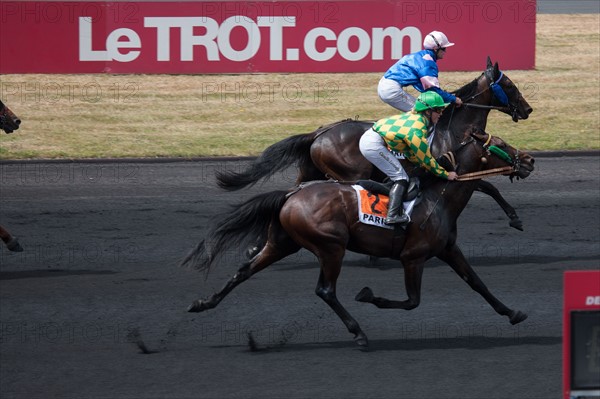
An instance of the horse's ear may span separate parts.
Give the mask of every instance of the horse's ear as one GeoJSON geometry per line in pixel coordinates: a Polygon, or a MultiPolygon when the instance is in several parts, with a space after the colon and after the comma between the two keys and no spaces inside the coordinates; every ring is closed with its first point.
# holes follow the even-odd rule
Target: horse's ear
{"type": "Polygon", "coordinates": [[[494,65],[494,72],[493,74],[494,78],[500,76],[500,72],[498,64],[498,62],[497,61],[494,65]]]}
{"type": "Polygon", "coordinates": [[[487,58],[487,65],[486,69],[489,69],[493,67],[491,59],[488,55],[487,58]]]}

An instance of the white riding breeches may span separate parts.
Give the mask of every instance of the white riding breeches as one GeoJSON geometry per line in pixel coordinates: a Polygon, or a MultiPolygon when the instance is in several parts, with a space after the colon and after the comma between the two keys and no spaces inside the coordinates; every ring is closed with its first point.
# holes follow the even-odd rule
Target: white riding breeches
{"type": "Polygon", "coordinates": [[[382,101],[403,112],[407,112],[411,110],[415,104],[416,100],[411,94],[407,93],[399,83],[393,80],[382,77],[379,82],[378,87],[378,95],[382,101]]]}
{"type": "Polygon", "coordinates": [[[372,129],[368,129],[361,137],[359,144],[359,148],[364,157],[389,177],[393,181],[404,180],[408,180],[409,178],[399,161],[388,148],[383,138],[376,132],[372,129]]]}

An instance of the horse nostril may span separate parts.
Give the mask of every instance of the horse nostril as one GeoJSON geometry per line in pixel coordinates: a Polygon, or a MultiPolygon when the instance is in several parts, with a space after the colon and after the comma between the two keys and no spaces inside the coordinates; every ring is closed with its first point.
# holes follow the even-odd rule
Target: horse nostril
{"type": "Polygon", "coordinates": [[[16,125],[20,125],[21,124],[21,120],[19,119],[15,119],[14,121],[16,125]]]}
{"type": "Polygon", "coordinates": [[[533,111],[533,109],[531,108],[529,108],[526,110],[527,114],[531,114],[533,111]]]}

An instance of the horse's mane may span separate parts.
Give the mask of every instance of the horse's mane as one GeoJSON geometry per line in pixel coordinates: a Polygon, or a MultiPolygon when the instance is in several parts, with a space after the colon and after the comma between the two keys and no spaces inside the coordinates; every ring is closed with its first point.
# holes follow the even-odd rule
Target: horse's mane
{"type": "MultiPolygon", "coordinates": [[[[476,95],[478,90],[479,80],[485,73],[485,72],[479,76],[455,91],[451,93],[464,100],[476,95]]],[[[460,109],[457,109],[454,104],[448,105],[447,111],[443,113],[438,123],[438,129],[443,131],[446,130],[450,130],[449,125],[453,117],[455,111],[460,112],[460,109]]]]}
{"type": "Polygon", "coordinates": [[[472,95],[476,94],[476,90],[478,85],[478,80],[480,79],[481,75],[480,76],[474,79],[474,80],[453,92],[451,93],[458,97],[462,98],[466,98],[471,96],[472,95]]]}

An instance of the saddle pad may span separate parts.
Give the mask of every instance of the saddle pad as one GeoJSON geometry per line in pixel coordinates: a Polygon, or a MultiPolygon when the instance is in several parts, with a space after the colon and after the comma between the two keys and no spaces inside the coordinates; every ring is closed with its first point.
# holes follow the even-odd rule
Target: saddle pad
{"type": "MultiPolygon", "coordinates": [[[[394,225],[387,225],[384,221],[387,215],[388,204],[389,200],[388,196],[372,193],[358,185],[351,185],[357,194],[358,210],[358,218],[361,223],[367,224],[388,229],[394,229],[394,225]]],[[[410,216],[415,204],[416,199],[408,202],[404,202],[405,213],[410,216]]]]}
{"type": "Polygon", "coordinates": [[[372,193],[366,190],[362,187],[358,185],[352,185],[357,194],[359,222],[389,229],[393,229],[394,227],[390,225],[386,225],[384,221],[387,215],[387,211],[389,199],[386,195],[372,193]]]}

